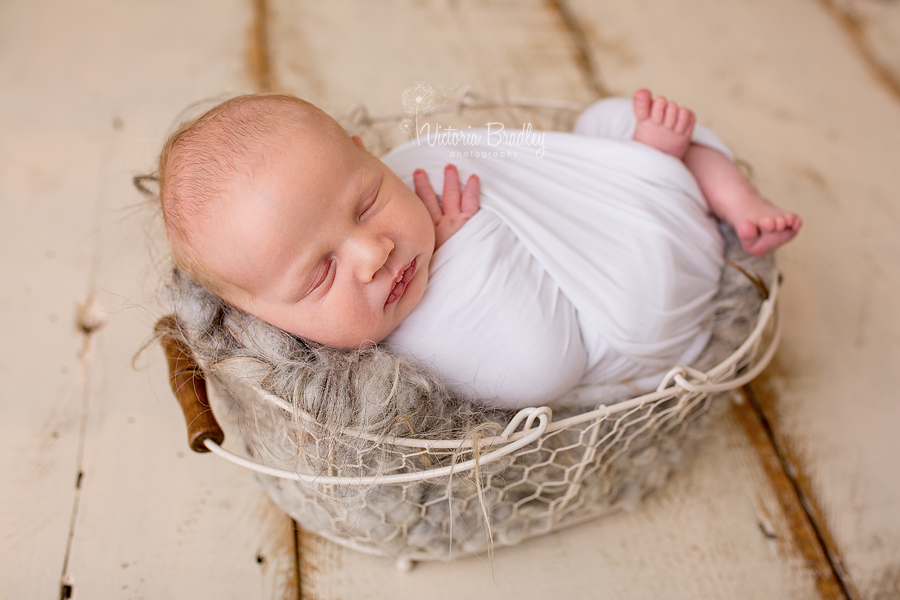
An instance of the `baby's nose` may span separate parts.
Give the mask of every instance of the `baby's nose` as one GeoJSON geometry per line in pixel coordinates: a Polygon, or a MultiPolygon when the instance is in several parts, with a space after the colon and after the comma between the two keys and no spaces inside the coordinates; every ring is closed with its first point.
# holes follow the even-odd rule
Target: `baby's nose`
{"type": "Polygon", "coordinates": [[[372,281],[385,264],[389,256],[393,253],[395,245],[390,238],[378,235],[360,235],[354,237],[353,249],[358,267],[358,275],[361,281],[367,282],[372,281]]]}

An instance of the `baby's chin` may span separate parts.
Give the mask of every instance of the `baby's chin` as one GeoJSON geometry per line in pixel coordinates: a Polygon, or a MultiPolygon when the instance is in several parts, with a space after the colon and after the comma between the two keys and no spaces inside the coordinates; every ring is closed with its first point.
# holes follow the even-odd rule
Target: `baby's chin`
{"type": "Polygon", "coordinates": [[[340,340],[338,344],[324,344],[347,350],[355,350],[369,346],[376,345],[387,339],[399,326],[412,309],[412,307],[404,312],[403,316],[394,321],[382,331],[375,333],[371,333],[366,336],[340,340]]]}
{"type": "Polygon", "coordinates": [[[366,337],[353,340],[353,343],[341,346],[338,346],[346,349],[353,350],[379,344],[385,340],[398,328],[402,321],[402,318],[396,322],[392,323],[386,330],[377,334],[373,334],[366,337]]]}
{"type": "Polygon", "coordinates": [[[309,336],[298,333],[290,332],[297,336],[310,341],[335,348],[345,350],[357,350],[371,346],[376,345],[384,340],[401,324],[397,322],[388,327],[385,331],[371,332],[355,336],[349,335],[345,335],[338,337],[325,336],[317,339],[315,336],[309,336]]]}

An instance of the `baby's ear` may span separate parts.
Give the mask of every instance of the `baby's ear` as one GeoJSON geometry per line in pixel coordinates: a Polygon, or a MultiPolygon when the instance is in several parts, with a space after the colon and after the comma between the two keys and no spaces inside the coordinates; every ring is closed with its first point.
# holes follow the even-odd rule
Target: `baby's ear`
{"type": "Polygon", "coordinates": [[[356,135],[355,135],[351,138],[354,142],[354,143],[364,150],[365,150],[365,147],[363,142],[360,136],[356,135]]]}

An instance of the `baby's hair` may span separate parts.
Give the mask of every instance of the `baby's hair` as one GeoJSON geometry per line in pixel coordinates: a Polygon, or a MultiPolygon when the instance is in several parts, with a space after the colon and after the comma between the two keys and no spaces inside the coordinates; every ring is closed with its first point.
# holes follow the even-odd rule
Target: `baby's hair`
{"type": "Polygon", "coordinates": [[[245,292],[219,278],[206,266],[192,246],[192,225],[214,207],[238,176],[250,176],[258,163],[282,149],[284,131],[309,131],[310,127],[341,128],[330,117],[313,105],[293,96],[281,94],[251,94],[232,98],[218,105],[197,118],[182,125],[170,135],[161,152],[158,165],[159,195],[169,244],[174,263],[213,293],[226,300],[245,292]]]}

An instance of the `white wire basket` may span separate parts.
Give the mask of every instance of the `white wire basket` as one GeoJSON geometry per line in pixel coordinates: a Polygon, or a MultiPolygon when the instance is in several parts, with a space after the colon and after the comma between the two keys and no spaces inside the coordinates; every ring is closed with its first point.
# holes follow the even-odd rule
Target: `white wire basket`
{"type": "Polygon", "coordinates": [[[332,430],[246,377],[235,359],[201,367],[190,364],[189,348],[169,352],[173,386],[185,409],[192,448],[208,450],[255,472],[274,501],[306,529],[353,549],[396,559],[399,567],[408,568],[417,560],[442,560],[513,544],[625,508],[633,508],[645,494],[661,486],[703,436],[712,417],[726,405],[730,392],[750,382],[771,362],[782,330],[777,313],[778,279],[771,282],[750,334],[734,352],[706,372],[680,365],[672,369],[654,392],[554,420],[550,406],[526,408],[512,415],[501,434],[488,437],[456,439],[421,439],[414,437],[378,436],[351,428],[332,430]],[[235,428],[248,453],[246,457],[222,448],[223,436],[203,423],[213,420],[203,382],[211,382],[217,411],[226,420],[252,410],[256,427],[235,428]],[[333,466],[327,463],[337,446],[344,457],[355,452],[356,460],[333,466]],[[259,461],[264,454],[271,464],[259,461]]]}
{"type": "MultiPolygon", "coordinates": [[[[305,529],[359,551],[394,558],[402,569],[419,560],[442,560],[513,544],[637,504],[644,495],[661,485],[703,435],[712,417],[725,405],[732,392],[754,379],[773,358],[781,332],[777,311],[779,277],[764,282],[739,265],[727,261],[747,276],[745,291],[763,297],[747,327],[749,334],[723,359],[707,370],[674,365],[654,392],[580,411],[553,411],[549,405],[518,410],[494,432],[455,439],[427,439],[376,434],[353,427],[330,429],[289,401],[267,391],[259,380],[246,377],[246,360],[226,360],[211,364],[195,357],[189,336],[161,335],[169,357],[172,386],[184,409],[192,449],[212,452],[240,466],[252,469],[275,502],[305,529]],[[204,383],[211,383],[217,411],[224,417],[252,413],[254,427],[237,428],[247,451],[244,456],[222,448],[224,437],[211,413],[204,383]],[[352,459],[332,464],[336,452],[352,459]]],[[[458,111],[474,106],[490,109],[529,108],[527,101],[480,100],[469,90],[462,90],[455,103],[434,109],[458,111]]],[[[401,114],[378,121],[359,108],[350,113],[354,128],[370,128],[381,122],[397,122],[401,114]]],[[[531,108],[573,113],[555,120],[570,126],[576,107],[550,103],[531,108]]],[[[161,332],[180,330],[171,317],[161,332]]],[[[370,135],[385,141],[388,136],[370,131],[370,135]]]]}

